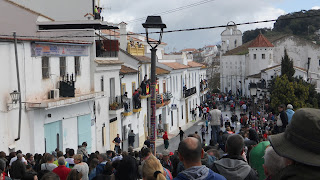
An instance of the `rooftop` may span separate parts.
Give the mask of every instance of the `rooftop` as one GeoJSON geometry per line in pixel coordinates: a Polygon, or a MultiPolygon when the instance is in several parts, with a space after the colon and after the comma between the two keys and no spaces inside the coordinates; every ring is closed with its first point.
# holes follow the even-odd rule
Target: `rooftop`
{"type": "Polygon", "coordinates": [[[193,61],[189,61],[188,64],[189,67],[201,67],[204,65],[193,61]]]}
{"type": "Polygon", "coordinates": [[[171,72],[169,71],[159,67],[156,67],[156,73],[157,75],[168,74],[171,72]]]}
{"type": "Polygon", "coordinates": [[[264,36],[260,33],[251,43],[249,46],[250,47],[274,47],[272,43],[264,36]]]}
{"type": "Polygon", "coordinates": [[[140,72],[139,71],[124,65],[121,65],[120,74],[132,74],[140,72]]]}
{"type": "Polygon", "coordinates": [[[46,18],[52,21],[53,21],[55,20],[47,16],[33,10],[23,6],[14,2],[10,0],[4,0],[7,2],[12,4],[16,6],[32,13],[46,18]]]}
{"type": "Polygon", "coordinates": [[[187,66],[186,65],[175,62],[162,62],[162,64],[163,64],[174,69],[175,70],[181,69],[185,69],[189,67],[187,66]]]}

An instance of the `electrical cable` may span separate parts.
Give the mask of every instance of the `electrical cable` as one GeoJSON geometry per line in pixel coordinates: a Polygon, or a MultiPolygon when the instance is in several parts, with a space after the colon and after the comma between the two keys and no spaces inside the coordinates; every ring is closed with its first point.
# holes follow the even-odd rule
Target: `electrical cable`
{"type": "MultiPolygon", "coordinates": [[[[173,30],[163,31],[163,33],[185,32],[200,30],[214,29],[219,28],[235,26],[240,26],[244,25],[257,24],[270,22],[281,21],[299,19],[303,19],[308,18],[319,17],[320,15],[320,14],[312,14],[314,15],[301,16],[297,17],[293,17],[277,19],[265,20],[248,22],[242,23],[238,23],[230,25],[221,25],[204,27],[192,28],[183,29],[179,29],[173,30]]],[[[90,36],[83,35],[85,36],[78,35],[72,36],[65,35],[59,36],[31,36],[21,35],[17,35],[17,37],[24,38],[33,38],[37,39],[46,38],[69,38],[92,37],[99,37],[98,35],[90,36]]],[[[104,35],[103,37],[113,36],[134,35],[142,35],[147,34],[144,32],[142,33],[131,33],[112,35],[104,35]]],[[[13,35],[1,34],[0,33],[0,38],[3,37],[13,37],[13,35]]],[[[161,33],[159,32],[161,31],[157,32],[149,32],[149,34],[161,33]]]]}
{"type": "MultiPolygon", "coordinates": [[[[159,15],[164,15],[169,14],[175,12],[176,12],[186,9],[198,6],[204,4],[205,4],[216,0],[203,0],[201,1],[187,5],[172,9],[162,12],[153,14],[152,16],[159,15]]],[[[143,17],[131,20],[126,22],[126,23],[130,23],[142,21],[146,19],[148,17],[144,16],[146,17],[143,17]]]]}

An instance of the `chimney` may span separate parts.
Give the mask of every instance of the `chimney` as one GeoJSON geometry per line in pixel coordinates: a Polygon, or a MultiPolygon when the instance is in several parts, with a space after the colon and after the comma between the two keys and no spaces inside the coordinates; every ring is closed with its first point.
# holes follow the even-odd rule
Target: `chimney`
{"type": "Polygon", "coordinates": [[[121,22],[119,25],[120,27],[119,26],[120,30],[120,48],[126,51],[127,49],[127,37],[126,33],[127,35],[126,26],[127,24],[125,22],[121,22]]]}

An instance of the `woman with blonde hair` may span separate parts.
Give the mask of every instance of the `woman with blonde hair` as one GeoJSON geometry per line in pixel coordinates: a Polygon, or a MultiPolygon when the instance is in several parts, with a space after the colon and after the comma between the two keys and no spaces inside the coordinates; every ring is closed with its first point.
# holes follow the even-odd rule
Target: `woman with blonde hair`
{"type": "Polygon", "coordinates": [[[164,169],[159,161],[155,156],[151,155],[144,163],[142,168],[142,172],[143,180],[166,180],[166,174],[164,170],[164,169]]]}
{"type": "Polygon", "coordinates": [[[82,180],[89,180],[88,173],[89,175],[89,168],[87,164],[88,163],[82,162],[83,160],[83,156],[81,154],[77,154],[75,155],[74,156],[74,160],[75,166],[72,168],[77,170],[77,172],[81,172],[82,174],[82,180]]]}

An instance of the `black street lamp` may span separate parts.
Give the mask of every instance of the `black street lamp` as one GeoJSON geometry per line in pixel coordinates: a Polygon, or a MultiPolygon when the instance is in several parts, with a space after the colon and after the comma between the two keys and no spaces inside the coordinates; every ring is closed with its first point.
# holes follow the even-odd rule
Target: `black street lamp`
{"type": "Polygon", "coordinates": [[[162,43],[161,42],[163,31],[163,29],[167,27],[166,26],[162,21],[161,16],[148,16],[145,23],[142,24],[146,31],[146,33],[147,41],[151,48],[151,85],[150,89],[151,99],[151,119],[150,117],[151,123],[151,139],[151,147],[155,155],[156,151],[155,141],[156,137],[156,56],[157,46],[162,43]],[[149,38],[149,29],[160,30],[160,32],[154,32],[156,33],[160,33],[159,40],[153,40],[149,38]]]}

